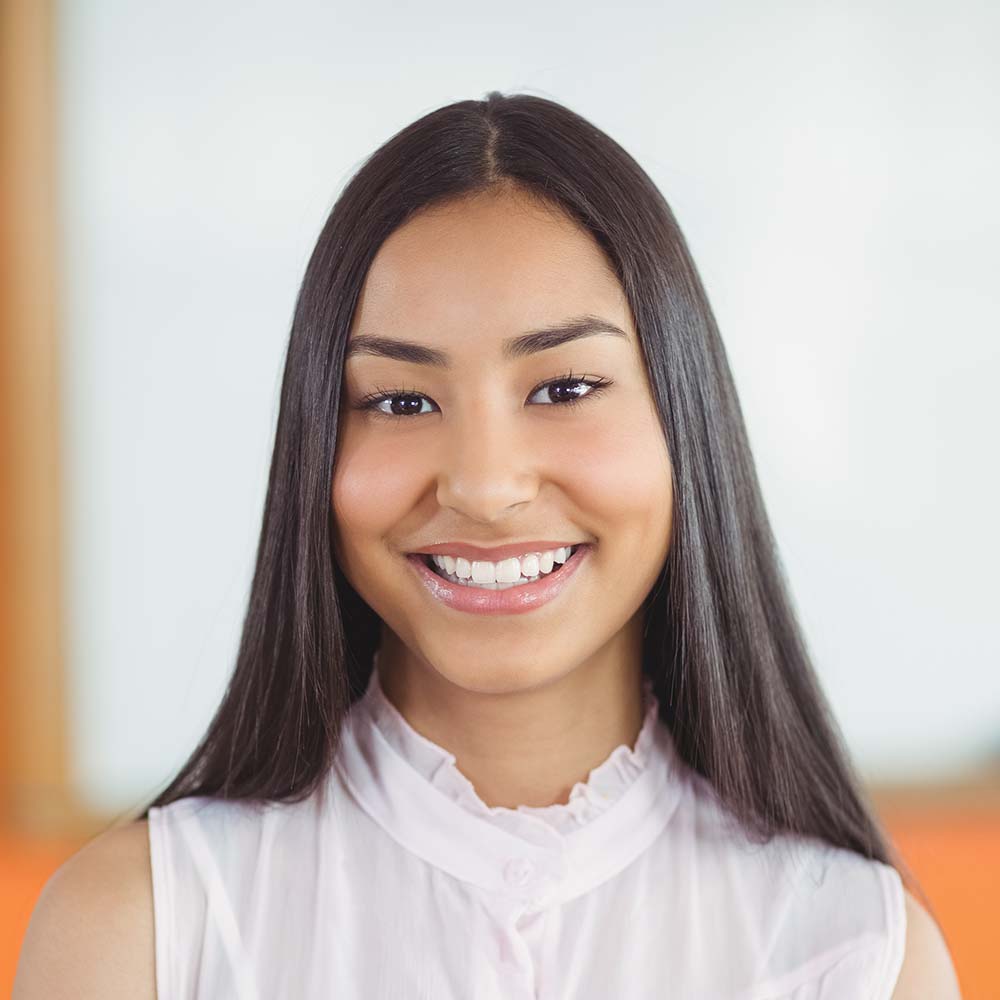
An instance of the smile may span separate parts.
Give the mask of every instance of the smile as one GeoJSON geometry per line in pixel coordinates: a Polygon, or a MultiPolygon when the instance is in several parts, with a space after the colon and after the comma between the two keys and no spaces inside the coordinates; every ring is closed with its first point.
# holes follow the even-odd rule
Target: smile
{"type": "Polygon", "coordinates": [[[407,560],[416,571],[423,586],[434,599],[455,610],[481,614],[516,614],[536,609],[557,597],[571,580],[592,549],[591,544],[581,544],[540,554],[532,553],[522,559],[508,559],[496,564],[453,559],[448,556],[408,555],[407,560]],[[453,571],[447,570],[450,561],[453,571]]]}
{"type": "Polygon", "coordinates": [[[425,557],[430,568],[446,579],[461,585],[494,590],[502,590],[519,585],[532,582],[557,570],[566,562],[578,546],[571,545],[542,552],[530,552],[519,557],[509,558],[498,562],[474,561],[448,555],[430,555],[425,557]]]}

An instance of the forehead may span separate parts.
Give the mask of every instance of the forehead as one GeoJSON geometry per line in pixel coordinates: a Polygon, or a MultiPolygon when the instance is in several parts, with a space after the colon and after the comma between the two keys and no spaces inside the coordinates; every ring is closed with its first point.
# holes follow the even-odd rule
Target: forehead
{"type": "Polygon", "coordinates": [[[630,331],[630,315],[620,284],[600,247],[586,230],[555,209],[521,193],[502,192],[478,195],[425,210],[394,231],[380,248],[367,274],[351,329],[367,334],[411,333],[443,343],[475,330],[479,342],[583,313],[602,315],[630,331]]]}

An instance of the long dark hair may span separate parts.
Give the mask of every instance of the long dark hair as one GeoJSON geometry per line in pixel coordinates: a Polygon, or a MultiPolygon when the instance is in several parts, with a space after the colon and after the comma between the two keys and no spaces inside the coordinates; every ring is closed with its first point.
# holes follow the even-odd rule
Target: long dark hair
{"type": "Polygon", "coordinates": [[[380,244],[413,214],[426,206],[501,186],[523,189],[558,207],[592,234],[614,267],[630,305],[673,466],[675,507],[671,546],[659,579],[645,600],[644,673],[650,677],[678,751],[755,840],[766,841],[779,832],[811,836],[898,868],[909,885],[920,887],[880,826],[814,672],[792,604],[762,497],[729,364],[707,297],[674,214],[651,179],[624,149],[585,118],[546,98],[493,91],[483,101],[465,100],[434,110],[401,130],[370,156],[346,186],[329,215],[310,258],[294,310],[256,564],[234,673],[204,737],[171,783],[142,811],[188,796],[264,801],[300,801],[314,790],[333,762],[343,718],[369,680],[381,622],[346,580],[333,557],[331,492],[345,347],[362,284],[380,244]]]}

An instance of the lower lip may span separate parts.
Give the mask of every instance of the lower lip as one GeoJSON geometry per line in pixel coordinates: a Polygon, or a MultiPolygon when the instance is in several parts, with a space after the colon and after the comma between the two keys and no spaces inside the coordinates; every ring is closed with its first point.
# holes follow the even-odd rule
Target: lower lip
{"type": "Polygon", "coordinates": [[[497,591],[455,584],[431,570],[421,555],[409,554],[406,559],[415,569],[425,587],[435,599],[458,611],[489,615],[516,614],[531,611],[551,601],[563,591],[591,550],[591,544],[579,546],[559,569],[533,582],[497,591]]]}

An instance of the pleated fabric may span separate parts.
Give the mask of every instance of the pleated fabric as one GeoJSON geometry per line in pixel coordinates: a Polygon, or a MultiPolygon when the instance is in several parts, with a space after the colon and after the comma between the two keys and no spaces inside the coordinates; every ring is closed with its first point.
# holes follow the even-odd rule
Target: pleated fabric
{"type": "Polygon", "coordinates": [[[643,681],[644,721],[635,745],[618,747],[571,791],[568,802],[544,807],[488,807],[457,767],[454,755],[413,729],[383,694],[376,657],[369,685],[346,719],[334,765],[315,793],[301,803],[259,805],[192,796],[149,811],[158,1000],[327,1000],[653,1000],[889,1000],[903,960],[906,927],[902,881],[894,868],[818,840],[782,835],[763,845],[751,842],[717,799],[709,783],[679,758],[648,679],[643,681]]]}

